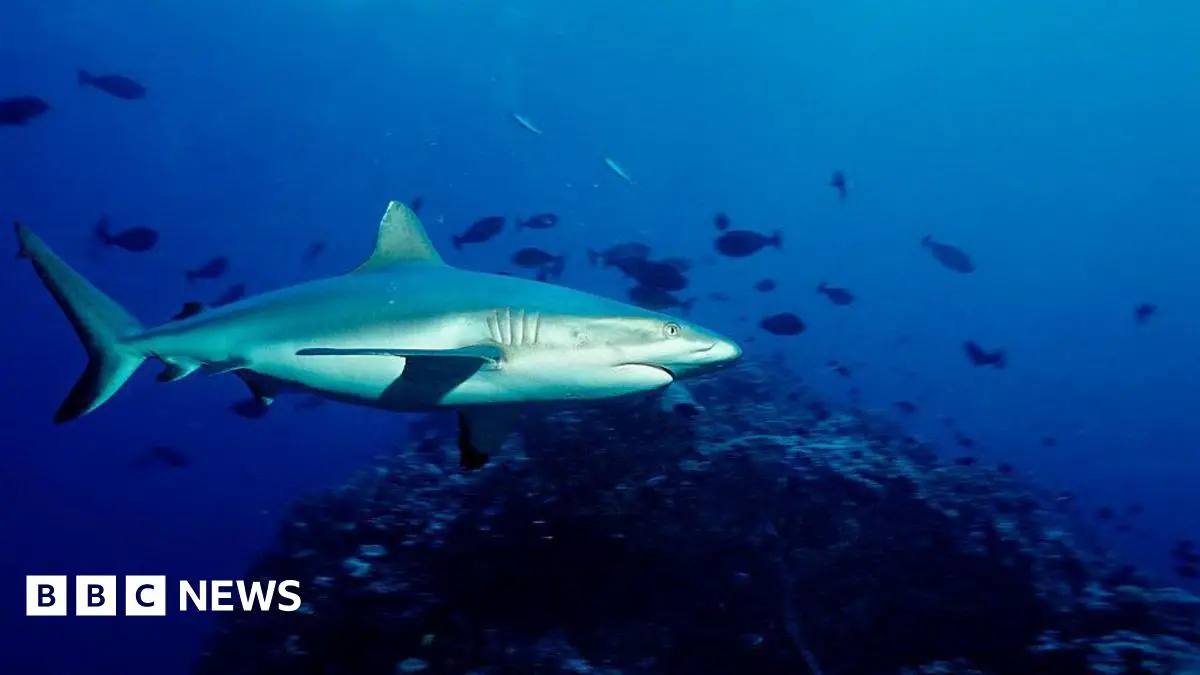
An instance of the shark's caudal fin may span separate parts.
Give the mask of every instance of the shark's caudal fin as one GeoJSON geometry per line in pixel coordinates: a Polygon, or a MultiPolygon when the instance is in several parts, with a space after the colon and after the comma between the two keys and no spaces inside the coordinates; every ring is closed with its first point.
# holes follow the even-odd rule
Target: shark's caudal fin
{"type": "Polygon", "coordinates": [[[128,379],[144,360],[146,355],[124,346],[122,338],[141,329],[140,324],[121,307],[72,269],[29,229],[17,222],[15,228],[20,248],[19,256],[30,259],[36,272],[69,320],[88,354],[89,362],[84,372],[55,414],[54,422],[63,423],[75,419],[97,408],[109,399],[128,379]]]}
{"type": "Polygon", "coordinates": [[[380,223],[376,246],[371,256],[352,272],[357,273],[375,272],[389,269],[396,265],[406,263],[431,263],[441,265],[445,263],[430,241],[424,227],[415,212],[407,206],[397,201],[390,202],[380,223]]]}

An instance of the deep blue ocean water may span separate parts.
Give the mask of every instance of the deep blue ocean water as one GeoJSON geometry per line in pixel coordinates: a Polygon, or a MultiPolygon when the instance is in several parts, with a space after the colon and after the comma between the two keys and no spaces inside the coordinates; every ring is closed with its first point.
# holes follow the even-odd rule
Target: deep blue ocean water
{"type": "MultiPolygon", "coordinates": [[[[0,221],[25,221],[75,267],[147,323],[167,318],[186,300],[216,296],[233,280],[257,292],[348,269],[367,257],[386,201],[423,195],[429,232],[450,263],[483,270],[507,269],[510,253],[529,244],[569,255],[564,284],[621,298],[627,285],[615,273],[587,267],[584,251],[632,238],[699,262],[686,295],[698,297],[692,319],[743,340],[751,358],[783,351],[814,388],[841,403],[856,385],[867,408],[914,398],[922,411],[904,424],[960,455],[938,417],[951,416],[976,439],[981,461],[1010,463],[1053,489],[1077,493],[1082,508],[1145,506],[1127,535],[1100,529],[1120,555],[1175,584],[1166,549],[1200,530],[1200,421],[1195,412],[1200,376],[1200,173],[1200,4],[1180,2],[872,2],[392,1],[150,3],[11,0],[0,9],[0,97],[36,94],[54,107],[24,127],[0,127],[0,221]],[[727,211],[738,226],[783,232],[784,249],[711,265],[714,212],[727,211]],[[509,231],[490,244],[454,252],[449,237],[485,214],[525,215],[555,211],[563,221],[554,231],[509,231]],[[90,229],[101,213],[120,226],[151,225],[163,236],[151,254],[94,249],[90,229]],[[149,87],[145,101],[122,101],[76,84],[79,69],[126,74],[149,87]],[[937,265],[917,242],[927,234],[968,250],[979,269],[959,276],[937,265]],[[797,311],[810,329],[794,338],[768,336],[754,325],[762,314],[797,311]],[[972,368],[961,352],[964,339],[1009,350],[1007,369],[972,368]],[[181,272],[219,253],[233,261],[227,280],[188,285],[181,272]],[[820,281],[851,288],[860,299],[851,307],[835,307],[813,291],[820,281]],[[844,205],[826,184],[833,169],[845,170],[852,188],[844,205]],[[329,241],[327,255],[308,266],[300,258],[315,239],[329,241]],[[857,365],[852,383],[824,367],[830,358],[857,365]],[[1145,326],[1133,322],[1133,308],[1146,301],[1160,308],[1145,326]],[[617,161],[635,178],[632,186],[605,168],[605,156],[617,161]],[[533,135],[513,122],[514,112],[532,119],[545,133],[533,135]],[[749,290],[764,275],[780,283],[772,295],[749,290]],[[736,298],[732,305],[704,299],[718,290],[736,298]]],[[[404,439],[405,417],[339,406],[246,421],[226,409],[245,392],[231,376],[158,385],[148,367],[100,411],[68,426],[53,426],[50,417],[85,363],[75,336],[26,263],[0,263],[0,374],[4,395],[0,423],[0,673],[182,673],[196,654],[209,619],[33,619],[23,616],[24,574],[163,574],[193,578],[237,578],[273,535],[282,510],[305,492],[330,486],[404,439]],[[194,459],[186,470],[131,471],[129,461],[154,443],[175,445],[194,459]]],[[[6,238],[0,258],[12,258],[17,245],[6,238]]]]}

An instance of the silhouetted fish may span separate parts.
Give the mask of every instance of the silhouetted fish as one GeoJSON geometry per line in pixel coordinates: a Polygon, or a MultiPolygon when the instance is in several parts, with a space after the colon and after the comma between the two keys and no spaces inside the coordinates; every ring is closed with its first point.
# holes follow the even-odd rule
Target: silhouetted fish
{"type": "Polygon", "coordinates": [[[154,248],[159,238],[158,232],[151,228],[140,226],[126,229],[116,233],[110,232],[110,223],[106,216],[102,216],[94,227],[94,235],[96,240],[105,246],[122,248],[127,251],[139,253],[148,251],[154,248]]]}
{"type": "Polygon", "coordinates": [[[930,249],[934,258],[943,266],[954,271],[962,273],[971,273],[976,269],[969,257],[961,250],[954,246],[936,242],[929,236],[924,236],[921,241],[921,245],[930,249]]]}
{"type": "Polygon", "coordinates": [[[424,199],[422,196],[418,195],[411,200],[409,204],[411,210],[415,213],[419,214],[424,204],[424,199]]]}
{"type": "Polygon", "coordinates": [[[775,281],[770,278],[765,278],[756,282],[753,287],[755,291],[764,292],[768,292],[772,291],[777,287],[775,281]]]}
{"type": "Polygon", "coordinates": [[[49,111],[51,106],[40,98],[28,96],[0,99],[0,126],[18,126],[23,125],[28,121],[49,111]]]}
{"type": "Polygon", "coordinates": [[[1139,324],[1143,324],[1147,323],[1151,316],[1157,312],[1157,306],[1152,303],[1144,303],[1137,306],[1134,311],[1134,315],[1135,321],[1139,324]]]}
{"type": "Polygon", "coordinates": [[[229,269],[229,262],[227,258],[223,256],[218,256],[211,259],[198,268],[186,270],[185,275],[188,282],[193,282],[199,279],[213,279],[218,278],[224,274],[229,269]]]}
{"type": "Polygon", "coordinates": [[[905,400],[898,400],[893,403],[893,405],[902,412],[909,414],[915,413],[918,407],[912,402],[905,400]]]}
{"type": "Polygon", "coordinates": [[[137,82],[125,76],[113,74],[95,76],[85,70],[78,70],[77,83],[82,86],[90,86],[120,99],[133,100],[144,98],[147,92],[146,88],[137,82]]]}
{"type": "Polygon", "coordinates": [[[825,295],[833,304],[844,306],[852,304],[855,300],[855,296],[847,289],[829,286],[822,281],[817,288],[817,293],[825,295]]]}
{"type": "Polygon", "coordinates": [[[181,309],[170,318],[171,321],[185,319],[196,315],[203,311],[205,306],[202,302],[196,301],[190,301],[184,303],[181,309]]]}
{"type": "Polygon", "coordinates": [[[770,333],[782,336],[792,336],[801,334],[806,328],[805,324],[798,316],[793,313],[788,312],[771,315],[761,320],[759,324],[761,328],[770,333]]]}
{"type": "Polygon", "coordinates": [[[590,264],[594,266],[602,263],[605,267],[617,265],[627,261],[646,259],[650,254],[651,250],[647,245],[635,242],[629,242],[614,245],[602,251],[598,251],[588,248],[587,252],[590,264]]]}
{"type": "Polygon", "coordinates": [[[624,261],[621,267],[622,271],[642,285],[661,289],[667,291],[679,291],[687,287],[688,283],[686,277],[676,268],[665,263],[643,259],[624,261]]]}
{"type": "Polygon", "coordinates": [[[844,172],[840,170],[835,170],[832,174],[830,180],[829,185],[835,189],[838,193],[840,201],[844,202],[847,196],[847,185],[844,172]]]}
{"type": "Polygon", "coordinates": [[[633,303],[644,308],[657,311],[666,310],[677,307],[685,314],[689,313],[693,304],[694,299],[682,300],[666,290],[654,287],[638,285],[628,291],[628,296],[633,303]]]}
{"type": "Polygon", "coordinates": [[[716,250],[723,255],[731,257],[745,257],[756,253],[768,245],[778,249],[782,248],[781,233],[777,231],[769,236],[749,230],[728,230],[716,239],[714,243],[716,250]]]}
{"type": "Polygon", "coordinates": [[[719,231],[727,231],[731,223],[729,216],[722,212],[719,212],[715,214],[713,221],[715,228],[719,231]]]}
{"type": "Polygon", "coordinates": [[[506,220],[503,216],[489,216],[475,222],[465,231],[460,235],[452,236],[452,242],[455,249],[461,250],[463,244],[474,244],[487,242],[496,236],[503,230],[506,220]]]}
{"type": "Polygon", "coordinates": [[[560,278],[565,268],[565,255],[554,255],[535,247],[527,247],[516,252],[511,258],[512,262],[520,267],[528,269],[537,269],[544,272],[544,277],[538,277],[543,280],[560,278]]]}
{"type": "Polygon", "coordinates": [[[304,262],[311,262],[321,255],[327,248],[327,243],[322,240],[311,243],[303,257],[304,262]]]}
{"type": "Polygon", "coordinates": [[[998,369],[1002,369],[1006,367],[1007,361],[1006,351],[1003,349],[999,349],[989,352],[973,341],[967,341],[963,343],[964,350],[970,362],[975,366],[992,366],[998,369]]]}

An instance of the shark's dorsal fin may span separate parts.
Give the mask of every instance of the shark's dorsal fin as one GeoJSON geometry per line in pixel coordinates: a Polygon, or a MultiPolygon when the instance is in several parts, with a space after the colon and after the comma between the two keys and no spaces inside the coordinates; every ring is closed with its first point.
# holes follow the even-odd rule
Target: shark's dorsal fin
{"type": "Polygon", "coordinates": [[[353,273],[365,273],[385,270],[399,264],[412,263],[423,263],[444,264],[443,260],[431,243],[423,225],[417,215],[408,206],[396,201],[391,201],[380,223],[375,250],[367,260],[353,271],[353,273]]]}

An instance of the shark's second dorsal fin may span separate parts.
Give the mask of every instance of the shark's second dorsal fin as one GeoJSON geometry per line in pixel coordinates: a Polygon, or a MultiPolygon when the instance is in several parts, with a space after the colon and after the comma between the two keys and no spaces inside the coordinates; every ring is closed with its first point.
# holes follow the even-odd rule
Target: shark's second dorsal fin
{"type": "Polygon", "coordinates": [[[393,200],[389,205],[380,223],[375,250],[367,260],[352,272],[357,273],[373,272],[387,269],[395,265],[416,262],[439,264],[444,264],[443,260],[430,241],[423,225],[416,214],[408,206],[393,200]]]}

